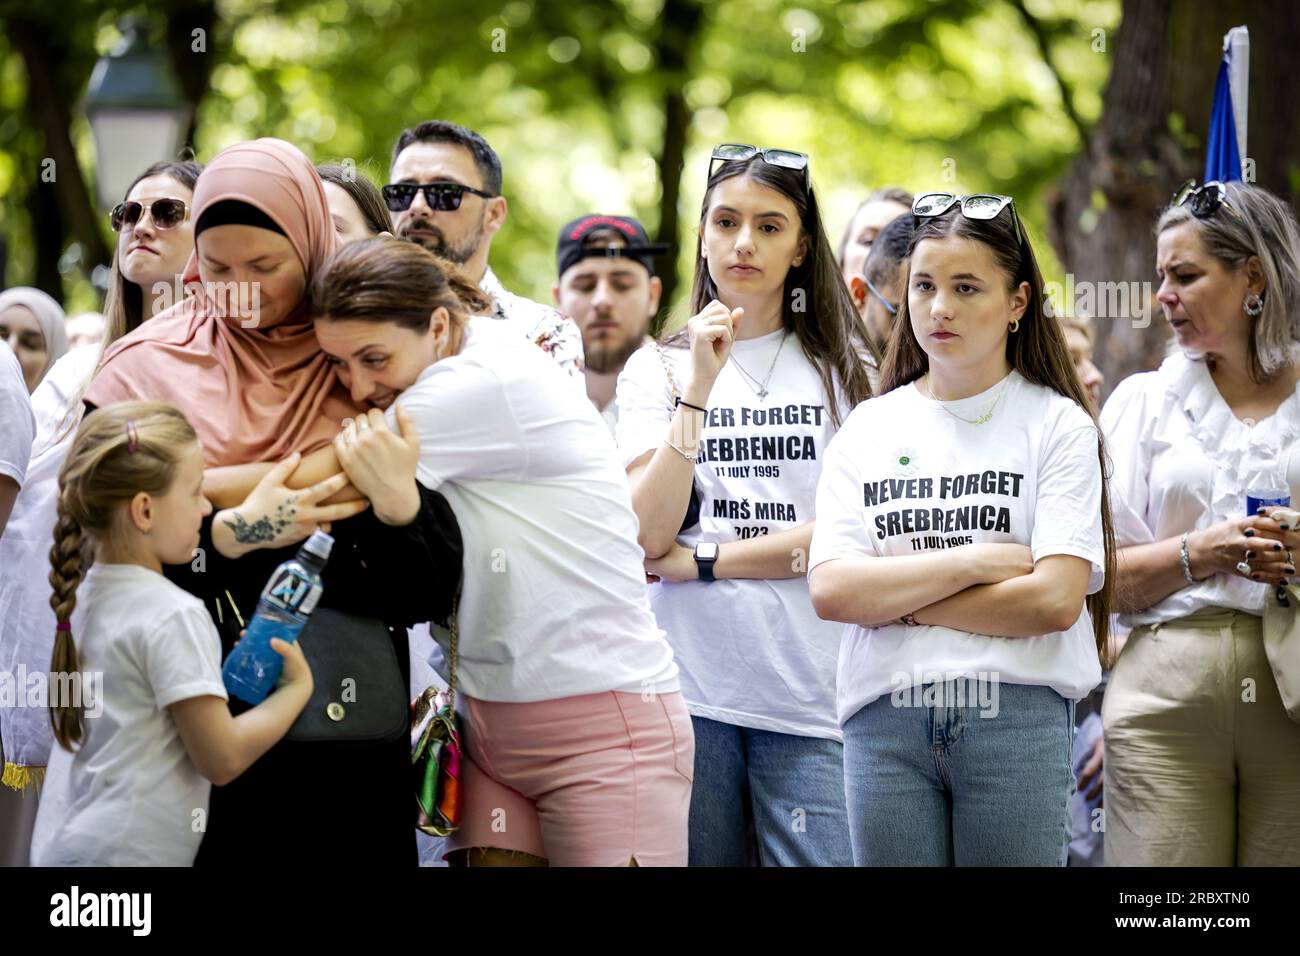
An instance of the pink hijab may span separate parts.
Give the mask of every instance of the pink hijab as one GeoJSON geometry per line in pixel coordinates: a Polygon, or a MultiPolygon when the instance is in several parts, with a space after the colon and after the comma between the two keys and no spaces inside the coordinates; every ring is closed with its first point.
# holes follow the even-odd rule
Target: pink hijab
{"type": "MultiPolygon", "coordinates": [[[[181,410],[202,440],[207,467],[278,460],[295,451],[310,452],[331,441],[343,419],[359,413],[318,344],[303,301],[273,327],[243,328],[237,319],[222,319],[204,294],[184,299],[110,346],[84,396],[97,407],[124,400],[145,399],[169,403],[181,410]]],[[[308,158],[291,143],[268,138],[233,145],[218,154],[200,175],[193,194],[192,215],[195,220],[213,203],[237,199],[265,213],[282,228],[304,268],[307,284],[339,245],[320,178],[308,158]]],[[[185,268],[185,285],[199,281],[197,247],[185,268]]]]}

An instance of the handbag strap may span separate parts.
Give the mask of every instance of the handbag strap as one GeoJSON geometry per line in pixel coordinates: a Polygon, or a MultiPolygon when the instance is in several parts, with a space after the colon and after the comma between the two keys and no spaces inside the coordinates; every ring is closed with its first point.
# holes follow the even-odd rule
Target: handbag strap
{"type": "Polygon", "coordinates": [[[457,683],[458,653],[458,607],[460,595],[458,591],[453,601],[450,622],[450,663],[449,682],[448,705],[452,712],[455,713],[455,698],[457,683]]]}
{"type": "Polygon", "coordinates": [[[670,388],[672,403],[670,410],[670,415],[676,412],[676,405],[681,393],[678,386],[671,367],[671,362],[660,343],[655,342],[654,347],[664,368],[670,388]]]}

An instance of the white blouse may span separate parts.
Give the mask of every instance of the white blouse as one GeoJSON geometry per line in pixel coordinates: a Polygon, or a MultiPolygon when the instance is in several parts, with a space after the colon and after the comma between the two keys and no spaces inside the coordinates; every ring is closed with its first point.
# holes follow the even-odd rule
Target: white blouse
{"type": "MultiPolygon", "coordinates": [[[[1206,365],[1177,352],[1165,359],[1158,371],[1136,374],[1120,383],[1104,406],[1100,418],[1114,470],[1110,480],[1110,500],[1118,548],[1160,541],[1229,520],[1245,519],[1247,489],[1289,486],[1294,504],[1300,495],[1300,385],[1269,418],[1251,425],[1237,418],[1221,396],[1206,365]]],[[[1193,585],[1187,585],[1156,604],[1137,613],[1119,616],[1130,627],[1177,619],[1209,606],[1262,614],[1268,586],[1238,575],[1216,574],[1193,585]]]]}

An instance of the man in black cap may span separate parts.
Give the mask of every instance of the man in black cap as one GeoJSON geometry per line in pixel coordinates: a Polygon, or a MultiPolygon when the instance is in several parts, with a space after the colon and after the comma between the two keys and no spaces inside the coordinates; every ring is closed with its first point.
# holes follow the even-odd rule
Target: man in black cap
{"type": "Polygon", "coordinates": [[[631,217],[590,214],[568,223],[560,232],[557,248],[559,278],[552,290],[557,307],[577,324],[582,334],[587,393],[613,432],[617,421],[616,388],[618,376],[629,357],[645,342],[650,323],[658,311],[663,283],[654,273],[654,257],[667,251],[664,245],[651,244],[643,226],[631,217]]]}

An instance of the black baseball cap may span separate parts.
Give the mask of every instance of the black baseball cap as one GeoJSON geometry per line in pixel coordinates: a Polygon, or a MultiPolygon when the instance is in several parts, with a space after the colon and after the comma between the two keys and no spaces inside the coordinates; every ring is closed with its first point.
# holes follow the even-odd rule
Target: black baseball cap
{"type": "Polygon", "coordinates": [[[643,226],[631,217],[590,214],[574,220],[564,226],[560,232],[557,247],[558,274],[562,276],[567,270],[583,259],[593,257],[627,258],[639,262],[653,277],[655,273],[653,258],[668,251],[668,245],[651,243],[643,226]],[[605,236],[592,236],[599,232],[612,232],[624,240],[623,245],[608,243],[605,236]]]}

